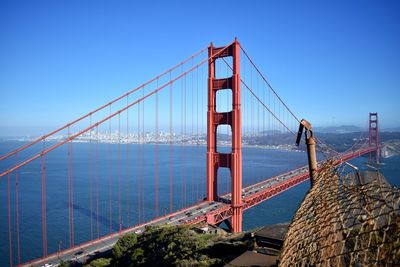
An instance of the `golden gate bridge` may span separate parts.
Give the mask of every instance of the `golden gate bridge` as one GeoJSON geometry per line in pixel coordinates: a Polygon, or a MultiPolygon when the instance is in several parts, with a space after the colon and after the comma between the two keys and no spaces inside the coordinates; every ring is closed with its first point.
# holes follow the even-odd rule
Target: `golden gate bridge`
{"type": "MultiPolygon", "coordinates": [[[[307,180],[310,172],[304,162],[293,163],[289,152],[286,159],[290,169],[283,173],[272,173],[268,158],[271,150],[300,151],[293,146],[300,121],[274,89],[243,47],[236,40],[223,47],[216,47],[212,44],[147,82],[102,106],[63,126],[0,157],[1,167],[1,186],[6,197],[2,203],[1,217],[6,219],[8,244],[7,252],[10,266],[19,265],[39,265],[82,258],[92,253],[106,251],[112,247],[121,235],[132,232],[140,233],[149,224],[193,224],[203,222],[215,225],[225,223],[232,232],[242,232],[242,215],[244,211],[307,180]],[[25,195],[34,195],[33,199],[36,216],[25,219],[24,213],[28,211],[23,200],[25,195]],[[37,229],[41,234],[40,240],[29,240],[24,245],[22,229],[37,229]],[[65,211],[62,219],[53,217],[49,201],[65,211]],[[35,259],[25,256],[24,251],[29,247],[40,248],[41,252],[35,259]],[[245,164],[252,161],[248,151],[256,152],[258,158],[257,165],[245,164]],[[183,163],[199,164],[202,159],[204,164],[193,168],[184,167],[183,163]],[[88,207],[86,216],[78,215],[80,207],[88,207]],[[68,227],[65,236],[59,233],[62,227],[68,227]],[[35,186],[23,185],[29,181],[35,186]]],[[[370,113],[368,138],[361,138],[346,151],[338,152],[317,138],[320,161],[334,158],[338,164],[369,153],[378,161],[379,138],[377,113],[370,113]]]]}

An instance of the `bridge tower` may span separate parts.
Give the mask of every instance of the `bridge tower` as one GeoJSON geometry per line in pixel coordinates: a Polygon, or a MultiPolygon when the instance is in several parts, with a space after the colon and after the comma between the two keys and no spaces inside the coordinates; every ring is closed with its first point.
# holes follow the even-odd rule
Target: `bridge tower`
{"type": "Polygon", "coordinates": [[[208,49],[209,60],[208,65],[208,100],[207,123],[207,201],[214,201],[218,199],[217,192],[217,178],[218,168],[229,168],[231,176],[232,193],[231,206],[233,213],[231,219],[231,232],[242,232],[242,211],[243,211],[241,194],[242,188],[242,146],[241,142],[242,138],[241,125],[240,68],[240,45],[236,38],[233,43],[227,47],[214,47],[212,42],[208,49]],[[232,148],[231,153],[217,153],[217,127],[220,125],[230,125],[232,132],[232,148]],[[220,79],[215,77],[215,63],[217,58],[232,57],[233,67],[232,77],[220,79]],[[232,110],[227,112],[216,112],[216,94],[218,90],[225,90],[229,88],[232,92],[232,110]]]}
{"type": "Polygon", "coordinates": [[[373,159],[377,163],[379,163],[379,139],[378,120],[378,113],[369,113],[369,146],[371,147],[375,146],[375,151],[374,153],[370,152],[370,161],[371,163],[373,159]]]}

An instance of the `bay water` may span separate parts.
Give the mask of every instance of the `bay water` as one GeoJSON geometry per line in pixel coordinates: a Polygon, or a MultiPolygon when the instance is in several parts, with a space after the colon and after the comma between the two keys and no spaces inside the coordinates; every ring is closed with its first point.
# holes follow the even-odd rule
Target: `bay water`
{"type": "MultiPolygon", "coordinates": [[[[48,253],[56,252],[59,248],[64,249],[69,247],[69,221],[68,182],[70,177],[74,216],[74,243],[78,244],[136,224],[151,220],[157,216],[158,205],[158,216],[201,202],[205,198],[206,174],[206,150],[205,146],[137,144],[73,143],[53,151],[44,157],[36,160],[8,176],[0,178],[0,266],[9,266],[9,244],[8,201],[10,201],[10,211],[13,263],[17,264],[18,239],[16,232],[17,223],[16,208],[16,193],[18,193],[20,260],[24,262],[42,256],[42,204],[41,197],[43,173],[46,181],[46,213],[48,253]],[[158,192],[158,204],[156,207],[156,187],[158,192]],[[10,189],[10,200],[8,198],[8,189],[10,189]]],[[[299,152],[251,147],[244,147],[243,152],[243,187],[307,164],[305,152],[299,152]]],[[[243,229],[247,230],[267,225],[290,221],[309,188],[309,182],[307,181],[276,196],[246,211],[243,220],[243,229]]],[[[400,187],[400,156],[381,159],[380,170],[392,185],[400,187]]],[[[230,192],[230,177],[228,169],[219,169],[218,174],[218,195],[230,192]]],[[[11,165],[34,153],[33,150],[0,162],[0,170],[7,169],[11,165]]],[[[22,145],[20,141],[2,141],[0,145],[0,156],[22,145]]],[[[361,157],[350,161],[363,170],[367,168],[368,157],[361,157]]],[[[51,146],[50,141],[46,146],[51,146]]]]}

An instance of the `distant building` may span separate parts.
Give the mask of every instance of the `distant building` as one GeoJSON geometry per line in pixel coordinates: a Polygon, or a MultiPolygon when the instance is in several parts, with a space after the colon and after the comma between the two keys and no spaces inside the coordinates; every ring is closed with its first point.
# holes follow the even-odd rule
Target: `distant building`
{"type": "Polygon", "coordinates": [[[200,225],[202,226],[195,227],[194,230],[199,233],[206,234],[226,234],[226,231],[218,227],[211,225],[200,225]]]}

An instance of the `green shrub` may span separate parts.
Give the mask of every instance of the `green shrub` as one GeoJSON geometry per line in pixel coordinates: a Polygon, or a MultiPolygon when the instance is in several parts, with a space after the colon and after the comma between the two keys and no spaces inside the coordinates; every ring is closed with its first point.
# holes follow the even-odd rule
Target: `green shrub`
{"type": "Polygon", "coordinates": [[[130,251],[132,251],[132,250],[137,242],[137,238],[136,234],[126,234],[120,238],[114,246],[112,250],[114,256],[117,260],[123,257],[130,251]]]}
{"type": "Polygon", "coordinates": [[[111,262],[111,259],[109,258],[100,258],[92,261],[87,265],[84,266],[86,267],[105,267],[110,266],[111,262]]]}

